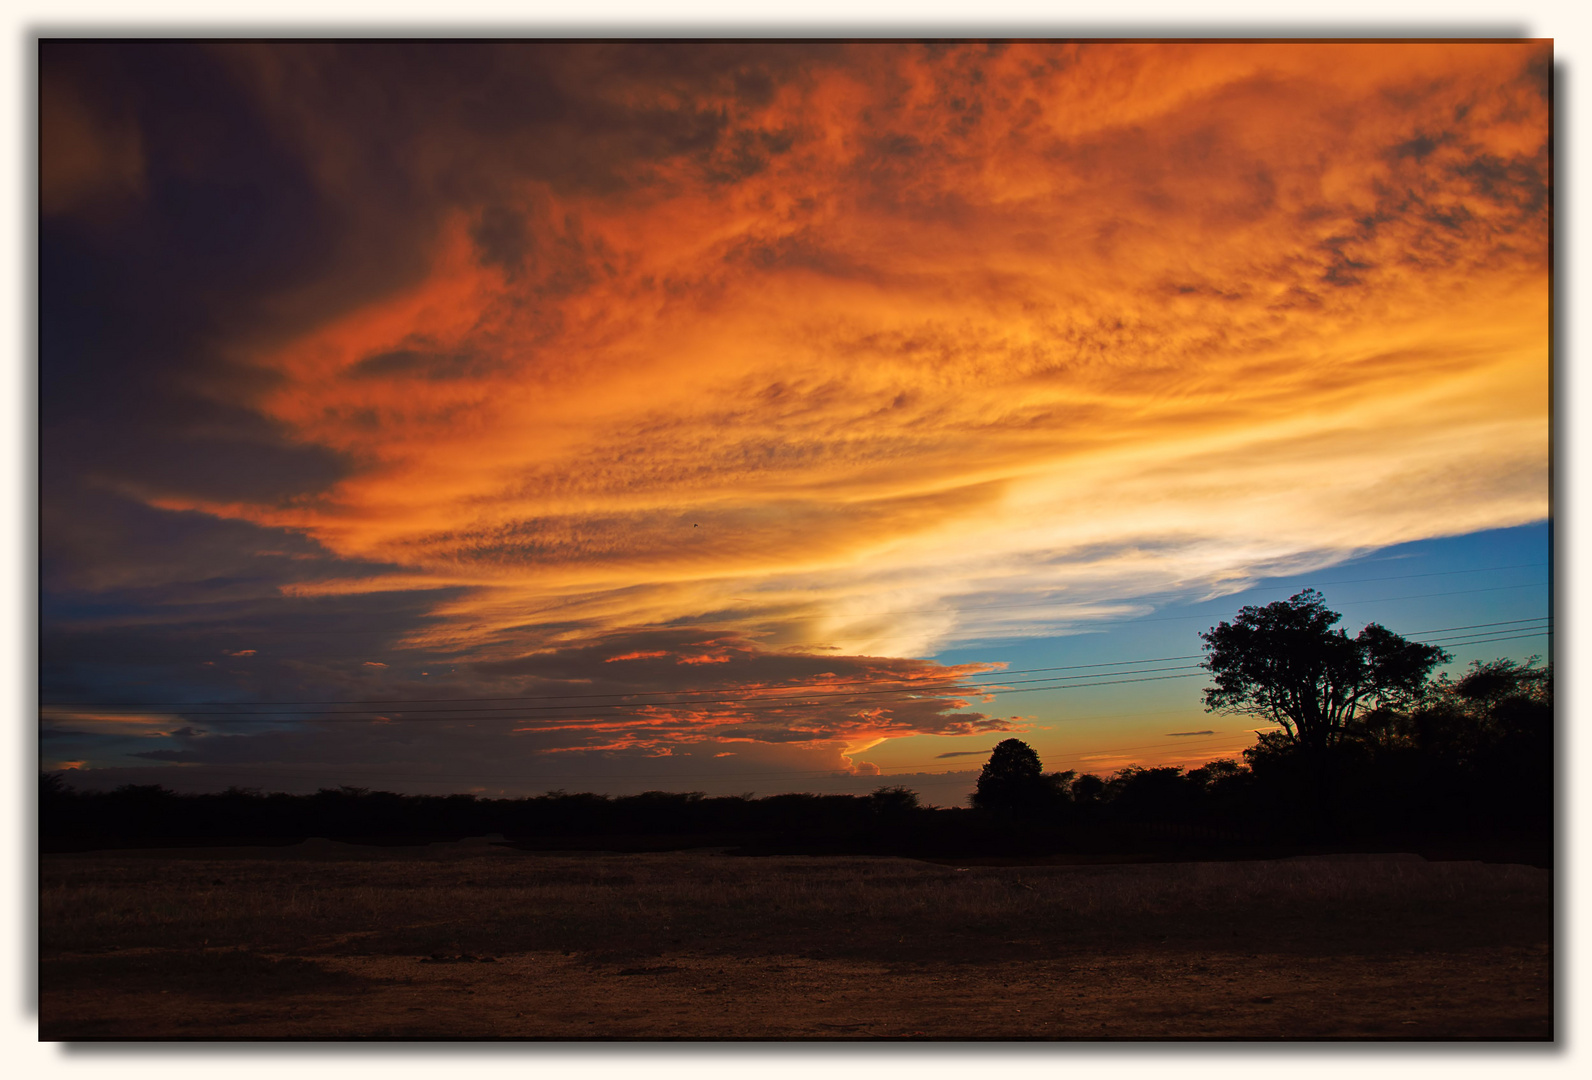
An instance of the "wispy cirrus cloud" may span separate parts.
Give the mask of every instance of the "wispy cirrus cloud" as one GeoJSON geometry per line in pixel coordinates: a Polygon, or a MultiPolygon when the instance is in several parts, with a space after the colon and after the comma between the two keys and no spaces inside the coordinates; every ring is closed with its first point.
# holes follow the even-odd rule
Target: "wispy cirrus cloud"
{"type": "MultiPolygon", "coordinates": [[[[759,147],[756,168],[713,176],[696,148],[664,154],[619,197],[522,177],[489,207],[452,209],[422,283],[356,311],[257,361],[282,376],[263,408],[302,439],[368,463],[320,498],[292,507],[206,503],[205,509],[305,531],[342,554],[407,566],[457,582],[562,593],[671,582],[701,590],[694,613],[773,578],[839,579],[846,594],[885,592],[893,569],[936,578],[934,601],[986,587],[964,557],[976,549],[1012,591],[1088,584],[1048,568],[1083,545],[1131,552],[1151,537],[1184,541],[1156,578],[1220,577],[1261,558],[1320,557],[1426,535],[1529,520],[1543,513],[1545,448],[1546,142],[1533,47],[1166,47],[980,50],[854,49],[750,103],[730,93],[714,145],[759,147]],[[1147,72],[1180,88],[1080,118],[1106,86],[1139,86],[1147,72]],[[1217,567],[1192,552],[1220,547],[1233,553],[1217,567]]],[[[956,629],[920,626],[906,633],[815,636],[850,648],[927,649],[956,629]]]]}

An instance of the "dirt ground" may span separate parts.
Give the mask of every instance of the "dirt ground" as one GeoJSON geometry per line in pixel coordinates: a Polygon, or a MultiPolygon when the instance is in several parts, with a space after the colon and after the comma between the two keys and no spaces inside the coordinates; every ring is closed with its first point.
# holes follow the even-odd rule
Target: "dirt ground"
{"type": "Polygon", "coordinates": [[[735,858],[719,854],[536,856],[476,843],[389,851],[313,841],[295,848],[51,855],[41,858],[40,1034],[44,1040],[165,1039],[1532,1039],[1553,1038],[1551,873],[1530,867],[1427,862],[1416,857],[1094,867],[957,867],[879,858],[735,858]]]}

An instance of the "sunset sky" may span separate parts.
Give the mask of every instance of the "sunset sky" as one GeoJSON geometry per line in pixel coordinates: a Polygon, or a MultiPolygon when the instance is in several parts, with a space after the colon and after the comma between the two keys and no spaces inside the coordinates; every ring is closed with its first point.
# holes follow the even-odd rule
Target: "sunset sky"
{"type": "Polygon", "coordinates": [[[994,742],[1019,736],[1051,767],[1093,771],[1238,756],[1254,723],[1202,711],[1198,633],[1245,605],[1319,587],[1351,633],[1372,620],[1470,659],[1549,654],[1550,43],[485,44],[43,43],[39,48],[40,756],[84,787],[155,781],[182,790],[358,785],[404,791],[863,791],[899,781],[939,804],[961,803],[994,742]]]}

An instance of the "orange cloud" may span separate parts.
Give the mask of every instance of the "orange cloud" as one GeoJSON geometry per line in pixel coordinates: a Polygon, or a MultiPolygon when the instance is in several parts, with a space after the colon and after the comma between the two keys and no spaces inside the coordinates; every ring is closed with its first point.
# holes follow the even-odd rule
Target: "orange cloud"
{"type": "Polygon", "coordinates": [[[72,729],[97,733],[132,734],[159,734],[159,730],[180,722],[176,714],[144,711],[114,712],[65,706],[52,706],[41,709],[41,721],[54,727],[68,726],[72,729]]]}
{"type": "MultiPolygon", "coordinates": [[[[299,442],[339,451],[356,466],[325,494],[288,502],[164,498],[162,504],[299,530],[340,555],[394,566],[390,577],[295,585],[304,592],[466,585],[420,642],[498,657],[525,626],[556,622],[569,643],[644,624],[727,627],[766,648],[918,656],[960,639],[1052,633],[1132,610],[1132,597],[1170,588],[1220,593],[1255,573],[1314,568],[1380,545],[1540,520],[1547,513],[1549,154],[1546,42],[1519,43],[856,45],[818,50],[759,76],[628,69],[613,49],[537,50],[539,78],[609,120],[585,141],[556,126],[507,129],[498,142],[475,141],[446,102],[417,111],[412,171],[434,200],[435,227],[416,279],[278,341],[237,344],[276,379],[256,403],[299,442]],[[531,151],[538,144],[586,163],[580,175],[531,151]],[[448,171],[469,161],[471,184],[448,171]]],[[[329,70],[315,51],[227,52],[330,191],[354,200],[359,169],[331,111],[317,116],[305,96],[329,70]]],[[[918,727],[883,713],[804,733],[853,745],[918,727]]],[[[725,714],[667,714],[668,739],[748,722],[725,714]]],[[[734,666],[735,651],[608,656],[734,666]]]]}
{"type": "Polygon", "coordinates": [[[849,768],[850,757],[886,740],[924,734],[955,736],[1022,730],[1027,726],[1016,718],[969,712],[960,692],[969,688],[969,677],[999,669],[995,664],[941,665],[930,661],[769,651],[734,635],[717,635],[724,660],[702,669],[676,663],[680,645],[693,636],[683,631],[655,630],[618,635],[475,663],[472,674],[479,679],[510,680],[521,689],[524,704],[500,710],[512,731],[544,753],[580,751],[655,751],[663,748],[743,742],[797,749],[833,747],[842,768],[849,768]],[[610,666],[617,658],[631,661],[617,668],[610,666]]]}

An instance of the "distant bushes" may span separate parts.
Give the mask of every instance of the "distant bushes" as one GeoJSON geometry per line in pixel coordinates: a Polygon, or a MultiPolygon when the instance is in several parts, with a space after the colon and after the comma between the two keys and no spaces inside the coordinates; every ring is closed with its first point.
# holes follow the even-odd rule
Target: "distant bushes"
{"type": "Polygon", "coordinates": [[[303,796],[235,789],[217,794],[179,794],[157,785],[127,785],[109,792],[76,791],[58,773],[41,780],[41,833],[46,850],[163,842],[186,844],[287,841],[313,836],[374,842],[414,842],[499,833],[511,839],[578,838],[598,842],[608,839],[678,838],[683,846],[741,842],[757,837],[835,842],[880,839],[914,826],[926,813],[910,789],[885,787],[868,796],[792,794],[756,798],[656,791],[616,798],[596,794],[556,792],[522,799],[484,799],[469,795],[405,795],[343,786],[303,796]]]}
{"type": "Polygon", "coordinates": [[[1551,671],[1504,660],[1473,664],[1461,678],[1439,677],[1401,708],[1380,707],[1352,718],[1333,742],[1312,744],[1284,731],[1263,733],[1243,754],[1244,762],[1217,760],[1195,769],[1128,766],[1108,778],[1064,772],[1043,773],[1036,753],[1016,739],[998,745],[982,777],[974,803],[1017,824],[1057,827],[1078,836],[1110,834],[1122,840],[1155,835],[1285,844],[1512,833],[1550,840],[1553,816],[1553,711],[1551,671]]]}

